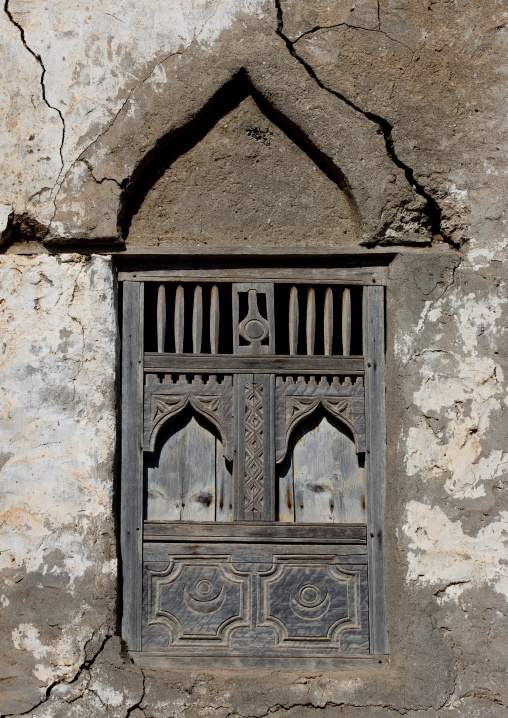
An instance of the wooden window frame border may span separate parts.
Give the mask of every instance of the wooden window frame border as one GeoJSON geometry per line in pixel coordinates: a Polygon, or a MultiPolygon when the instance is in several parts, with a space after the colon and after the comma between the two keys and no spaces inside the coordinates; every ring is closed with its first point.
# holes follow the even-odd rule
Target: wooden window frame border
{"type": "MultiPolygon", "coordinates": [[[[363,317],[365,409],[367,450],[365,454],[369,609],[370,655],[359,657],[338,656],[328,661],[333,669],[362,665],[386,664],[388,656],[384,543],[384,526],[386,477],[385,360],[385,288],[388,283],[388,266],[394,255],[386,252],[374,253],[364,250],[354,252],[329,249],[295,250],[260,250],[133,248],[114,255],[118,281],[123,284],[122,304],[121,407],[120,550],[122,585],[122,608],[121,631],[130,653],[137,663],[152,667],[168,666],[163,657],[153,657],[141,651],[143,502],[143,482],[139,480],[143,470],[143,449],[140,441],[131,439],[142,436],[143,406],[143,338],[144,308],[143,281],[207,280],[217,281],[217,273],[229,269],[223,276],[225,281],[244,281],[260,276],[260,270],[267,270],[266,278],[278,281],[360,284],[364,286],[363,317]]],[[[327,660],[284,658],[284,669],[311,668],[314,661],[322,668],[327,660]]],[[[247,668],[259,665],[259,658],[245,658],[221,667],[247,668]]],[[[199,658],[199,665],[216,665],[216,659],[199,658]]],[[[196,663],[195,657],[178,661],[183,665],[196,663]]]]}

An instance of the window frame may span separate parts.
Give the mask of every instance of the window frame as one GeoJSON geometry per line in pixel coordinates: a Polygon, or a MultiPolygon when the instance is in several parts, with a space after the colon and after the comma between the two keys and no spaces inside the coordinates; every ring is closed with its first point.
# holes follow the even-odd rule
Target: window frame
{"type": "MultiPolygon", "coordinates": [[[[384,564],[385,457],[386,450],[384,358],[385,288],[387,281],[387,258],[382,258],[377,265],[363,264],[356,258],[345,258],[332,252],[304,253],[303,259],[293,252],[285,254],[267,252],[264,257],[257,254],[243,254],[240,259],[233,253],[221,255],[201,253],[189,259],[189,255],[172,253],[154,258],[149,255],[117,258],[118,280],[123,286],[121,301],[122,310],[121,409],[120,547],[122,586],[122,636],[133,656],[141,653],[142,595],[143,490],[143,414],[144,358],[143,334],[144,328],[144,281],[191,281],[196,277],[209,277],[208,282],[219,272],[230,281],[253,281],[253,277],[282,277],[287,281],[344,284],[360,284],[364,286],[363,311],[363,327],[366,449],[365,456],[370,655],[377,663],[388,654],[384,564]]],[[[347,657],[338,657],[334,661],[346,664],[347,657]]],[[[216,373],[225,373],[218,366],[216,373]]]]}

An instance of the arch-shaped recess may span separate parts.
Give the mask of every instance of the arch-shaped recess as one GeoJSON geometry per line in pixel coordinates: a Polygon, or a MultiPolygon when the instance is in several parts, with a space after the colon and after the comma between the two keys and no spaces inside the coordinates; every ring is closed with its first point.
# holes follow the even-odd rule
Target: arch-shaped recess
{"type": "Polygon", "coordinates": [[[338,418],[329,414],[321,408],[307,415],[293,434],[287,455],[278,472],[278,510],[279,520],[312,523],[330,522],[339,523],[365,523],[365,478],[363,466],[355,450],[352,434],[338,418]]]}
{"type": "Polygon", "coordinates": [[[187,410],[178,412],[159,434],[154,453],[145,455],[145,515],[148,520],[164,520],[213,521],[227,518],[229,513],[231,474],[226,464],[219,435],[209,420],[203,420],[202,416],[187,406],[187,410]],[[228,505],[224,512],[225,493],[228,505]]]}
{"type": "Polygon", "coordinates": [[[155,150],[146,156],[123,194],[120,215],[121,232],[124,240],[138,244],[166,241],[211,242],[222,246],[251,238],[259,243],[276,242],[282,234],[287,240],[314,242],[319,241],[341,243],[359,235],[361,220],[356,202],[345,174],[297,127],[271,105],[250,83],[244,72],[240,72],[217,92],[200,114],[184,127],[163,139],[155,150]]]}
{"type": "Polygon", "coordinates": [[[212,424],[220,436],[223,448],[224,458],[230,462],[233,458],[233,440],[220,420],[218,412],[221,400],[219,396],[182,395],[164,396],[155,398],[158,415],[152,425],[148,443],[148,450],[154,452],[158,435],[162,428],[190,407],[194,411],[212,424]]]}
{"type": "Polygon", "coordinates": [[[397,208],[409,205],[412,199],[411,188],[404,174],[388,157],[383,137],[379,134],[377,125],[313,81],[299,62],[289,54],[283,42],[263,23],[250,27],[246,34],[232,36],[225,52],[223,43],[218,43],[202,52],[168,58],[158,65],[157,78],[164,77],[164,82],[152,82],[149,78],[135,89],[108,129],[95,139],[69,170],[56,199],[56,212],[47,241],[77,239],[95,241],[107,239],[120,240],[125,206],[144,170],[169,141],[182,136],[187,128],[198,123],[212,106],[223,88],[228,89],[241,74],[274,115],[284,118],[284,126],[299,137],[333,168],[357,208],[361,235],[356,242],[370,242],[392,227],[398,233],[402,232],[397,208]]]}
{"type": "Polygon", "coordinates": [[[347,398],[315,397],[296,396],[292,398],[294,402],[292,416],[286,427],[286,432],[282,444],[283,448],[278,451],[276,458],[276,463],[280,464],[285,460],[290,442],[293,433],[301,424],[309,419],[315,413],[323,410],[344,426],[352,435],[356,453],[362,453],[366,450],[363,445],[363,433],[357,425],[352,417],[348,415],[349,402],[347,398]]]}

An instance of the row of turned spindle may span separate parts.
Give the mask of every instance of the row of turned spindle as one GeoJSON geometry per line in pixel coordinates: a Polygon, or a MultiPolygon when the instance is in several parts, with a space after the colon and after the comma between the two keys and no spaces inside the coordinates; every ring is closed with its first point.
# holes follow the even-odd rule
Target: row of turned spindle
{"type": "MultiPolygon", "coordinates": [[[[202,286],[196,285],[194,290],[192,324],[192,345],[194,354],[200,354],[202,346],[203,318],[203,301],[202,286]]],[[[290,289],[289,310],[289,355],[297,355],[299,322],[298,288],[294,286],[290,289]]],[[[177,286],[175,298],[174,325],[175,353],[183,353],[184,339],[184,289],[182,285],[177,286]]],[[[315,291],[312,287],[307,290],[306,341],[307,355],[314,355],[316,331],[316,306],[315,291]]],[[[328,356],[332,355],[334,319],[333,304],[333,289],[329,287],[325,291],[324,312],[324,354],[328,356]]],[[[349,357],[351,346],[351,291],[346,287],[342,292],[342,354],[349,357]]],[[[210,310],[210,354],[217,354],[219,341],[219,322],[220,316],[218,287],[214,284],[211,289],[210,310]]],[[[158,287],[157,306],[157,351],[163,354],[166,341],[166,287],[162,284],[158,287]]]]}

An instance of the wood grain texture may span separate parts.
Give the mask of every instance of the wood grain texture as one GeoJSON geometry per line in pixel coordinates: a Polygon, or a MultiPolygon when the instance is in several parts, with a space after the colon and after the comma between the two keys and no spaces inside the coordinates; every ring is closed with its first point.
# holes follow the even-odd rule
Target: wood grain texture
{"type": "Polygon", "coordinates": [[[142,450],[141,446],[143,371],[142,361],[143,333],[143,285],[137,282],[126,282],[123,286],[122,355],[122,413],[121,458],[122,481],[120,496],[120,514],[121,528],[120,546],[123,581],[122,634],[130,650],[140,650],[141,624],[142,583],[141,554],[143,507],[142,484],[142,450]]]}
{"type": "Polygon", "coordinates": [[[174,326],[175,348],[176,353],[183,353],[184,337],[184,289],[182,285],[179,285],[176,290],[175,300],[174,321],[174,326]]]}
{"type": "Polygon", "coordinates": [[[166,335],[166,293],[164,284],[161,284],[158,289],[157,300],[157,345],[159,353],[163,353],[165,349],[166,335]]]}
{"type": "Polygon", "coordinates": [[[342,298],[342,338],[343,356],[350,356],[351,346],[351,331],[352,327],[351,308],[351,294],[350,289],[346,287],[343,291],[342,298]]]}
{"type": "MultiPolygon", "coordinates": [[[[216,437],[202,422],[198,422],[193,415],[179,416],[171,425],[171,432],[147,466],[147,520],[181,521],[211,521],[215,519],[216,477],[216,437]]],[[[222,464],[224,459],[221,451],[222,464]]]]}
{"type": "Polygon", "coordinates": [[[274,283],[242,282],[232,284],[233,304],[233,351],[235,355],[262,354],[274,354],[275,350],[274,283]],[[246,294],[248,298],[248,310],[246,316],[240,316],[240,294],[246,294]],[[266,306],[266,316],[261,312],[259,306],[263,298],[266,306]]]}
{"type": "Polygon", "coordinates": [[[314,355],[316,326],[316,310],[315,291],[312,287],[308,289],[307,302],[306,325],[306,339],[307,355],[314,355]]]}
{"type": "Polygon", "coordinates": [[[188,373],[250,373],[255,372],[285,374],[326,374],[331,375],[344,374],[361,376],[364,372],[364,359],[360,356],[345,357],[339,356],[328,357],[324,356],[298,356],[274,355],[246,356],[234,356],[229,354],[211,355],[197,355],[186,353],[178,357],[171,353],[161,354],[153,352],[148,352],[144,354],[145,370],[150,373],[160,373],[165,372],[180,373],[184,370],[188,373]]]}
{"type": "Polygon", "coordinates": [[[386,432],[385,423],[384,346],[384,287],[370,287],[364,290],[364,314],[363,318],[364,334],[367,450],[366,457],[368,540],[369,554],[369,603],[371,634],[371,653],[387,653],[388,647],[386,620],[386,604],[384,570],[384,533],[386,432]]]}
{"type": "Polygon", "coordinates": [[[365,486],[364,471],[359,465],[354,443],[345,432],[335,426],[324,416],[314,415],[309,422],[300,425],[293,437],[292,468],[294,487],[295,521],[302,523],[328,522],[335,523],[365,523],[364,501],[365,497],[365,486]]]}
{"type": "Polygon", "coordinates": [[[194,292],[193,308],[192,329],[193,353],[196,354],[201,354],[202,338],[203,316],[203,309],[202,286],[196,285],[194,292]]]}
{"type": "Polygon", "coordinates": [[[210,340],[211,354],[218,355],[219,345],[220,317],[219,292],[217,286],[213,285],[211,291],[210,314],[210,340]]]}
{"type": "Polygon", "coordinates": [[[297,287],[293,286],[290,291],[289,318],[289,351],[290,355],[297,355],[298,351],[298,340],[299,318],[299,314],[298,291],[297,287]]]}
{"type": "Polygon", "coordinates": [[[325,292],[324,313],[324,353],[329,356],[332,354],[333,340],[333,322],[334,318],[333,307],[333,292],[332,288],[328,287],[325,292]]]}
{"type": "Polygon", "coordinates": [[[221,544],[209,543],[197,555],[188,543],[172,543],[147,547],[144,566],[145,588],[143,631],[143,649],[181,655],[272,656],[331,656],[369,654],[367,568],[364,558],[357,562],[345,560],[340,547],[329,544],[326,548],[288,544],[235,544],[228,548],[221,544]]]}
{"type": "Polygon", "coordinates": [[[197,541],[208,541],[212,538],[214,542],[243,542],[254,539],[258,542],[263,541],[272,542],[276,540],[282,540],[289,543],[293,542],[314,544],[333,543],[339,545],[354,546],[353,552],[362,552],[367,542],[367,530],[365,525],[355,524],[314,524],[310,525],[290,524],[282,524],[263,521],[254,523],[250,522],[238,521],[231,523],[202,522],[198,524],[191,524],[187,522],[178,522],[144,521],[144,541],[187,541],[193,544],[197,541]]]}

